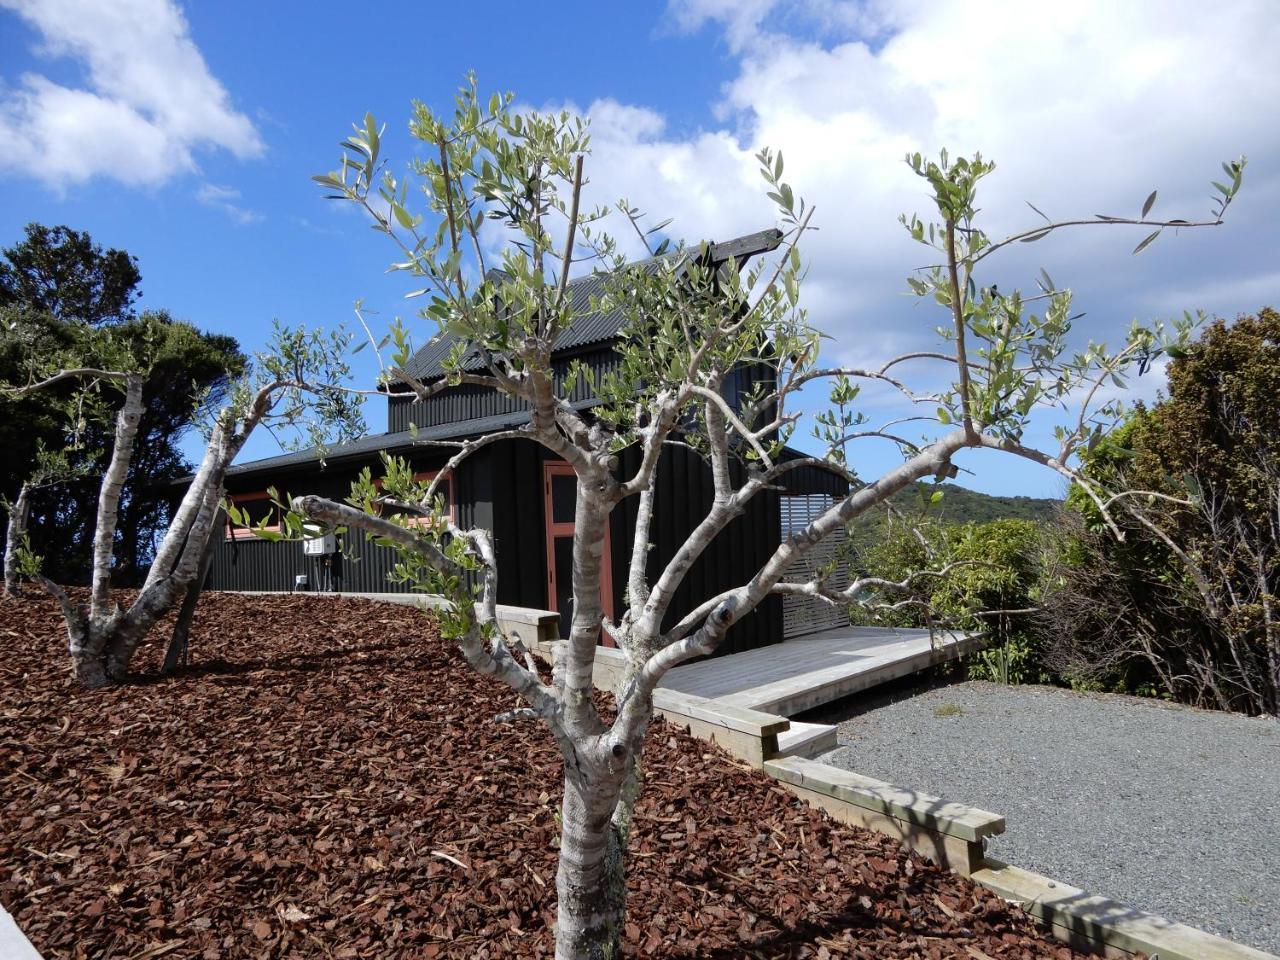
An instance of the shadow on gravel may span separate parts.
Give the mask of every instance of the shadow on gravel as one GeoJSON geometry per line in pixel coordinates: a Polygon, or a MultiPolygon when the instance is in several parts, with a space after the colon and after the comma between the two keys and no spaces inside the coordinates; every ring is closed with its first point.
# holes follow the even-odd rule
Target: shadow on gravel
{"type": "Polygon", "coordinates": [[[880,685],[870,690],[856,692],[842,699],[828,703],[796,715],[791,718],[800,722],[837,724],[932,690],[950,686],[964,681],[964,674],[955,663],[945,663],[880,685]]]}

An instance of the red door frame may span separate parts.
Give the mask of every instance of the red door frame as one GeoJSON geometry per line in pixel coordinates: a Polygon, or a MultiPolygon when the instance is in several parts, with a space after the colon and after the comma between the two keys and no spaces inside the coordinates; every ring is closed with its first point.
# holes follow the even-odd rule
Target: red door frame
{"type": "MultiPolygon", "coordinates": [[[[556,523],[554,519],[551,488],[553,476],[575,476],[572,465],[561,461],[544,463],[544,506],[548,609],[557,612],[557,593],[554,580],[555,570],[554,540],[558,537],[573,536],[577,527],[573,521],[556,523]]],[[[602,606],[607,617],[612,621],[614,617],[614,609],[611,564],[611,546],[610,525],[606,522],[600,586],[602,606]]],[[[617,646],[606,630],[602,631],[602,643],[607,646],[617,646]]]]}

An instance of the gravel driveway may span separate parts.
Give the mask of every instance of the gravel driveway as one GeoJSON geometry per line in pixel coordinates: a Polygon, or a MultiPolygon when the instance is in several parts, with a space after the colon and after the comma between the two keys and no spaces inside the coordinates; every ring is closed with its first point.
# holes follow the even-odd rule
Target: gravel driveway
{"type": "Polygon", "coordinates": [[[997,858],[1122,902],[1280,955],[1280,723],[1175,706],[1136,698],[1078,693],[1050,687],[1007,687],[981,682],[970,682],[897,695],[903,698],[839,714],[828,708],[820,719],[839,724],[840,748],[820,759],[865,775],[1006,815],[1007,834],[992,839],[987,850],[997,858]]]}

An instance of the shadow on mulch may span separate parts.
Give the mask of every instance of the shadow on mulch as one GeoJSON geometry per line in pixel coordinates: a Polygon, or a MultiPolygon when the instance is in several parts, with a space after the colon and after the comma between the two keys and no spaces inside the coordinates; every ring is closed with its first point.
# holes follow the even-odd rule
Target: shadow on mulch
{"type": "Polygon", "coordinates": [[[154,672],[132,676],[128,682],[133,685],[161,684],[184,678],[194,679],[208,677],[242,677],[275,672],[309,672],[321,670],[336,660],[343,661],[350,659],[353,654],[400,651],[410,649],[416,645],[413,640],[400,642],[374,643],[305,655],[269,658],[260,660],[230,661],[219,657],[178,668],[169,676],[154,672]]]}
{"type": "MultiPolygon", "coordinates": [[[[156,677],[160,644],[139,656],[139,682],[103,691],[82,691],[69,675],[60,620],[46,600],[0,601],[0,849],[0,899],[45,957],[98,958],[531,958],[552,956],[560,758],[553,742],[538,724],[497,725],[490,718],[516,705],[506,687],[471,672],[421,611],[367,601],[211,594],[202,603],[192,632],[192,667],[172,679],[156,677]]],[[[938,870],[883,837],[835,823],[714,748],[659,721],[647,740],[645,785],[629,856],[628,955],[666,958],[825,957],[1025,960],[1080,957],[1039,933],[1022,913],[975,885],[938,870]]]]}

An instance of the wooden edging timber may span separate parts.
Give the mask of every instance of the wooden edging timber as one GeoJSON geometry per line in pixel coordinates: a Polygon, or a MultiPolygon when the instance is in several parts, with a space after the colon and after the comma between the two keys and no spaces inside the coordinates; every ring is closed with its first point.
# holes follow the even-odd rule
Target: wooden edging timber
{"type": "Polygon", "coordinates": [[[933,831],[973,842],[1005,831],[1005,820],[1002,816],[906,789],[799,756],[766,760],[765,768],[775,779],[838,799],[933,831]]]}
{"type": "Polygon", "coordinates": [[[761,769],[796,795],[841,821],[889,836],[940,866],[968,877],[985,863],[984,837],[1003,832],[1005,823],[1002,816],[900,788],[822,763],[798,757],[779,757],[765,760],[761,769]]]}
{"type": "Polygon", "coordinates": [[[1077,888],[989,858],[983,867],[972,874],[971,879],[1025,910],[1063,941],[1079,948],[1091,949],[1109,956],[1130,956],[1141,954],[1162,960],[1279,960],[1273,955],[1164,918],[1100,896],[1090,895],[1077,888]]]}

